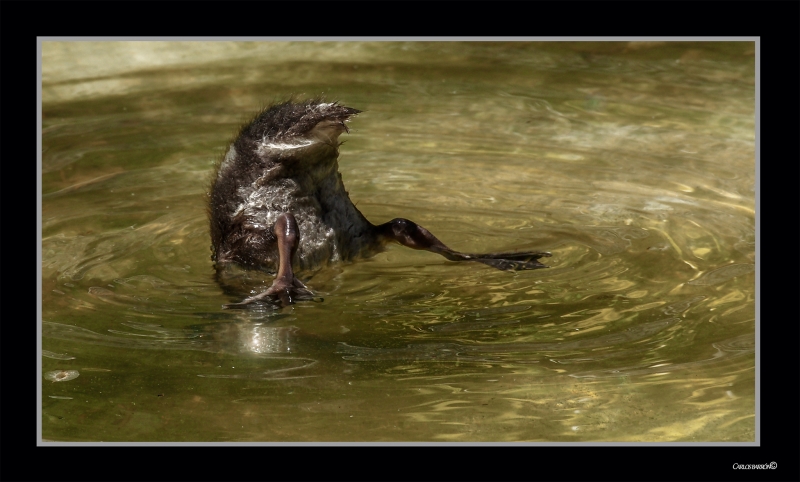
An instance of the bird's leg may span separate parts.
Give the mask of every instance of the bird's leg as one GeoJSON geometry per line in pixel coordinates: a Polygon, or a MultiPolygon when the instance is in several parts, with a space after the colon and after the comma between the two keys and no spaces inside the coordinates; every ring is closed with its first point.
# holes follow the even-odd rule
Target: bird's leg
{"type": "Polygon", "coordinates": [[[233,308],[245,306],[249,304],[269,297],[279,302],[282,307],[293,303],[297,299],[307,299],[313,296],[312,292],[299,280],[294,276],[292,265],[292,259],[298,247],[300,232],[296,221],[292,213],[283,213],[277,219],[272,229],[276,237],[279,255],[279,264],[276,277],[270,288],[263,292],[248,298],[239,303],[224,305],[225,308],[233,308]]]}

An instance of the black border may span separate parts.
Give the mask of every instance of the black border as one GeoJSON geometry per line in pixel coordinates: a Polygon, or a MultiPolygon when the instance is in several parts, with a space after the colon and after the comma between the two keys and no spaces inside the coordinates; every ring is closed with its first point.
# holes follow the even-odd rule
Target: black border
{"type": "Polygon", "coordinates": [[[182,3],[91,3],[1,2],[0,7],[0,136],[2,195],[0,229],[6,229],[5,244],[4,297],[0,342],[1,480],[624,480],[800,480],[798,337],[798,188],[799,78],[798,74],[800,2],[551,3],[299,4],[190,2],[182,3]],[[36,447],[35,359],[36,337],[35,243],[36,41],[37,36],[88,36],[134,36],[395,35],[636,36],[675,35],[754,36],[761,37],[761,260],[761,447],[332,447],[36,447]],[[777,461],[778,470],[732,470],[732,463],[767,463],[777,461]]]}

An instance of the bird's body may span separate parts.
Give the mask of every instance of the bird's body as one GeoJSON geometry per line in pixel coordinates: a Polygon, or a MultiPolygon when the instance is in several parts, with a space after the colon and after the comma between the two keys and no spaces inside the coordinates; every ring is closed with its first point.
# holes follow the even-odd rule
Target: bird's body
{"type": "Polygon", "coordinates": [[[344,121],[358,111],[334,104],[311,101],[303,104],[281,104],[265,111],[252,123],[244,128],[237,139],[229,148],[219,167],[212,187],[210,204],[214,261],[219,264],[234,262],[245,267],[273,271],[279,266],[276,237],[271,228],[282,213],[293,213],[301,233],[294,261],[300,270],[315,269],[330,262],[347,261],[380,248],[373,227],[351,202],[338,171],[338,135],[345,130],[344,121]],[[306,132],[292,132],[290,128],[304,117],[321,119],[306,132]]]}

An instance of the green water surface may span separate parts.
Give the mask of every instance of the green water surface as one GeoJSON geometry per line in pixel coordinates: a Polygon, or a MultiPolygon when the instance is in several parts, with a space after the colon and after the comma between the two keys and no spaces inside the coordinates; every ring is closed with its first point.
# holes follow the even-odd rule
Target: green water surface
{"type": "MultiPolygon", "coordinates": [[[[462,442],[642,442],[752,442],[756,440],[756,251],[755,44],[751,42],[42,42],[42,203],[41,438],[55,441],[462,442]],[[394,246],[368,260],[325,268],[306,282],[323,299],[281,309],[223,310],[221,305],[238,301],[215,282],[205,204],[211,173],[239,126],[270,101],[320,95],[360,110],[340,151],[340,170],[353,202],[375,224],[406,216],[455,249],[467,252],[547,250],[549,269],[505,273],[480,264],[454,263],[434,254],[394,246]]],[[[253,277],[253,291],[271,284],[266,275],[253,277]]]]}

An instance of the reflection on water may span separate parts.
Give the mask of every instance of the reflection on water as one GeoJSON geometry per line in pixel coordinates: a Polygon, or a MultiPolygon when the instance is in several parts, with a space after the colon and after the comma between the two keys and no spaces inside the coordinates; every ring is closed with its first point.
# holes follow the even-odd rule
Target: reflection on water
{"type": "MultiPolygon", "coordinates": [[[[257,373],[217,374],[197,374],[201,377],[220,378],[283,379],[290,378],[286,373],[292,371],[313,366],[317,361],[310,358],[291,356],[292,348],[292,339],[297,329],[293,327],[271,327],[258,323],[244,321],[231,323],[214,323],[186,329],[173,329],[149,323],[126,322],[120,323],[129,330],[108,329],[109,334],[99,333],[79,327],[44,321],[42,327],[43,337],[113,348],[156,350],[194,350],[218,353],[255,355],[264,361],[261,366],[271,368],[257,373]],[[284,354],[287,356],[273,356],[276,354],[284,354]]],[[[57,372],[46,373],[46,378],[56,381],[67,380],[77,377],[77,372],[57,372]]]]}
{"type": "MultiPolygon", "coordinates": [[[[129,330],[106,330],[112,335],[100,334],[84,328],[44,321],[42,325],[43,336],[50,338],[74,341],[105,346],[134,349],[177,350],[196,350],[216,352],[246,353],[252,355],[261,355],[291,352],[291,339],[296,327],[271,327],[258,323],[244,321],[231,323],[214,323],[188,329],[174,329],[148,323],[128,322],[120,323],[129,330]]],[[[75,359],[63,357],[62,359],[75,359]]]]}
{"type": "Polygon", "coordinates": [[[755,61],[753,43],[344,42],[340,43],[198,42],[45,42],[42,52],[42,436],[54,440],[203,441],[755,441],[755,313],[757,246],[755,227],[755,61]],[[363,111],[351,124],[340,154],[340,171],[352,199],[373,224],[404,216],[426,227],[452,248],[468,252],[551,251],[547,270],[503,272],[394,246],[370,259],[301,275],[319,298],[283,309],[261,304],[247,310],[220,309],[272,284],[269,274],[244,272],[220,285],[213,275],[205,204],[210,174],[239,126],[265,103],[294,93],[306,96],[321,93],[363,111]]]}

